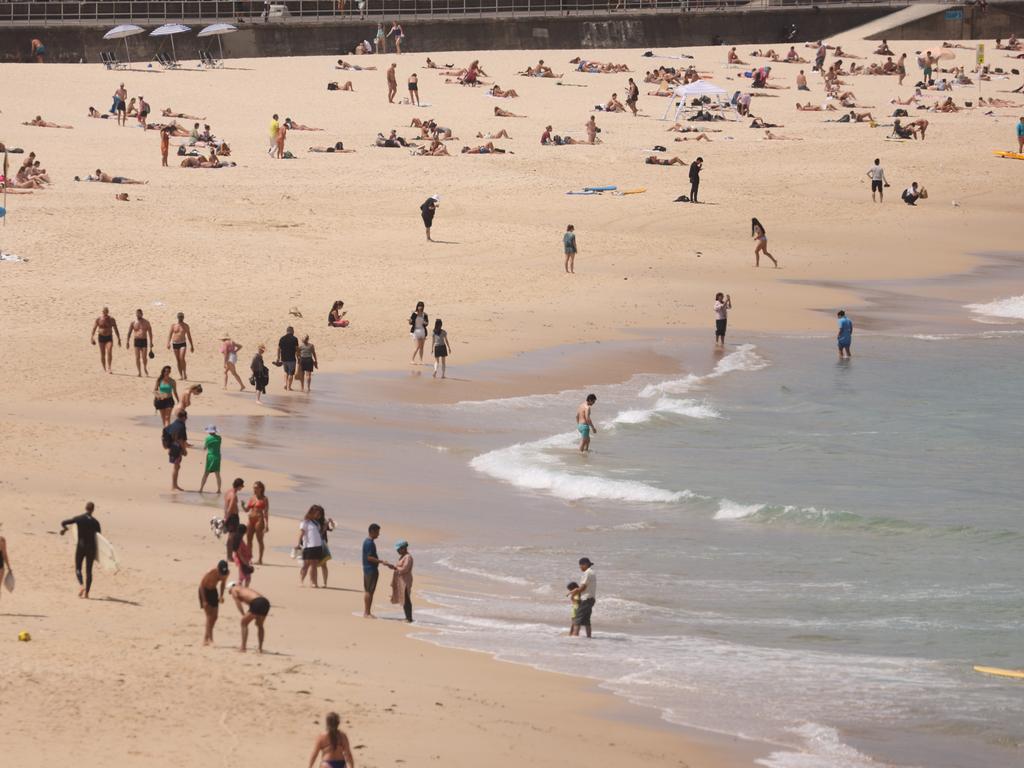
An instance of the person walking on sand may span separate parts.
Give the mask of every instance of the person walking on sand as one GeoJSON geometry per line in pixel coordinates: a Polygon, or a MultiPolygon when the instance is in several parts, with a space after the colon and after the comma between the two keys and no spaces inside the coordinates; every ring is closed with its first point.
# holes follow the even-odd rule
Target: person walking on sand
{"type": "Polygon", "coordinates": [[[585,629],[587,638],[591,638],[592,634],[591,622],[593,608],[596,602],[597,578],[593,571],[593,563],[589,558],[584,557],[579,559],[579,567],[583,575],[576,588],[570,591],[570,595],[579,597],[579,604],[574,615],[572,628],[570,632],[570,636],[578,637],[581,627],[585,629]]]}
{"type": "Polygon", "coordinates": [[[219,604],[223,602],[226,582],[229,571],[229,564],[222,559],[216,567],[205,573],[200,582],[198,591],[200,608],[205,612],[206,621],[203,645],[208,646],[213,644],[213,630],[218,618],[219,610],[219,604]]]}
{"type": "Polygon", "coordinates": [[[240,387],[240,391],[244,391],[245,387],[237,371],[236,366],[238,358],[238,352],[242,349],[242,345],[236,343],[229,335],[226,334],[221,337],[222,344],[220,350],[223,357],[224,377],[223,389],[227,388],[229,376],[233,377],[240,387]]]}
{"type": "Polygon", "coordinates": [[[210,425],[205,428],[206,436],[204,440],[204,448],[206,455],[205,466],[198,493],[202,494],[208,477],[213,474],[217,482],[216,493],[221,494],[221,456],[222,438],[216,425],[210,425]]]}
{"type": "Polygon", "coordinates": [[[187,380],[186,347],[193,355],[195,351],[190,326],[184,321],[185,316],[183,312],[178,312],[176,322],[170,327],[167,344],[167,349],[173,349],[176,360],[179,375],[183,380],[187,380]]]}
{"type": "Polygon", "coordinates": [[[226,546],[226,559],[230,562],[232,557],[231,539],[237,531],[240,524],[239,506],[239,494],[244,486],[244,480],[240,478],[235,478],[232,483],[232,487],[224,494],[223,505],[224,509],[223,516],[223,529],[228,536],[226,546]]]}
{"type": "Polygon", "coordinates": [[[86,504],[84,513],[75,517],[62,521],[60,535],[65,535],[68,527],[72,525],[76,526],[77,540],[75,554],[75,569],[76,577],[80,585],[79,598],[88,599],[92,584],[93,564],[97,558],[97,546],[96,535],[102,532],[100,524],[93,516],[95,505],[91,501],[86,504]],[[85,577],[83,582],[83,564],[85,571],[85,577]]]}
{"type": "Polygon", "coordinates": [[[410,102],[411,105],[420,106],[418,87],[418,77],[415,72],[410,75],[408,82],[408,87],[410,102]]]}
{"type": "Polygon", "coordinates": [[[263,355],[266,350],[265,344],[259,344],[256,353],[253,357],[250,367],[251,373],[251,382],[255,388],[257,396],[257,402],[261,402],[261,396],[266,394],[266,390],[269,383],[270,373],[264,361],[263,355]]]}
{"type": "Polygon", "coordinates": [[[766,231],[764,227],[757,218],[752,218],[752,236],[756,243],[754,252],[755,260],[755,267],[759,267],[760,256],[762,253],[773,262],[775,268],[778,268],[778,261],[767,251],[767,244],[766,231]]]}
{"type": "Polygon", "coordinates": [[[565,260],[565,273],[574,274],[574,260],[577,253],[577,245],[574,225],[569,224],[563,236],[563,241],[565,260]]]}
{"type": "Polygon", "coordinates": [[[425,310],[424,302],[420,301],[416,304],[415,310],[409,318],[410,332],[414,342],[414,351],[411,359],[410,364],[416,364],[416,358],[418,353],[420,365],[423,363],[424,348],[429,320],[428,316],[425,310]]]}
{"type": "Polygon", "coordinates": [[[591,115],[588,121],[585,125],[585,129],[588,137],[588,143],[592,145],[598,143],[597,134],[600,130],[597,125],[595,116],[591,115]]]}
{"type": "Polygon", "coordinates": [[[689,180],[691,185],[690,194],[690,203],[698,203],[698,194],[700,182],[700,174],[703,164],[703,158],[699,157],[689,165],[689,180]]]}
{"type": "Polygon", "coordinates": [[[170,423],[172,410],[178,398],[176,382],[171,376],[171,366],[167,365],[162,368],[160,374],[154,384],[153,392],[154,398],[153,404],[155,409],[160,415],[163,427],[167,427],[170,423]]]}
{"type": "Polygon", "coordinates": [[[388,33],[388,37],[394,35],[394,39],[396,54],[401,55],[401,48],[405,35],[402,27],[398,21],[394,21],[392,26],[388,33]]]}
{"type": "Polygon", "coordinates": [[[427,241],[432,241],[431,232],[432,225],[435,213],[440,201],[440,195],[436,194],[429,197],[420,207],[421,215],[425,228],[427,241]]]}
{"type": "Polygon", "coordinates": [[[112,359],[113,339],[116,334],[117,346],[121,346],[121,339],[116,320],[110,316],[108,307],[103,307],[100,316],[95,320],[90,339],[91,344],[99,346],[102,367],[105,372],[112,373],[112,359]]]}
{"type": "Polygon", "coordinates": [[[871,189],[872,201],[875,202],[877,192],[879,202],[884,202],[884,196],[883,187],[887,185],[884,170],[880,164],[880,159],[876,158],[873,165],[866,174],[871,179],[871,189]]]}
{"type": "Polygon", "coordinates": [[[253,497],[249,499],[244,508],[248,512],[247,535],[247,543],[251,552],[253,538],[255,538],[258,548],[258,555],[257,564],[262,565],[265,548],[264,539],[264,534],[269,532],[269,499],[266,495],[264,482],[256,481],[253,485],[253,497]]]}
{"type": "Polygon", "coordinates": [[[837,337],[838,355],[840,360],[851,358],[851,353],[850,349],[852,341],[853,327],[853,322],[846,315],[844,310],[837,311],[838,323],[838,332],[837,337]]]}
{"type": "Polygon", "coordinates": [[[442,321],[439,317],[435,322],[432,335],[432,343],[433,355],[435,359],[433,377],[437,378],[438,368],[440,363],[441,379],[446,378],[446,360],[451,351],[447,331],[443,330],[442,325],[442,321]]]}
{"type": "Polygon", "coordinates": [[[324,556],[323,539],[320,524],[320,517],[325,512],[320,505],[312,505],[300,524],[300,535],[297,546],[301,549],[302,565],[300,573],[300,585],[304,584],[306,574],[310,573],[313,588],[318,588],[318,566],[324,556]]]}
{"type": "Polygon", "coordinates": [[[720,346],[724,345],[727,327],[727,323],[728,311],[732,309],[731,298],[729,295],[718,292],[715,296],[714,308],[716,319],[715,341],[716,345],[720,346]]]}
{"type": "Polygon", "coordinates": [[[584,453],[589,451],[590,441],[592,433],[596,434],[596,428],[592,421],[592,408],[597,399],[595,394],[587,394],[585,401],[579,405],[576,414],[577,429],[581,437],[581,441],[579,447],[580,452],[584,453]]]}
{"type": "Polygon", "coordinates": [[[241,641],[240,652],[247,652],[247,646],[249,625],[255,621],[257,629],[258,645],[258,653],[262,654],[265,634],[264,625],[271,607],[269,600],[259,593],[248,587],[239,586],[234,582],[229,582],[227,586],[229,594],[233,599],[242,617],[240,624],[241,628],[241,641]],[[247,614],[243,606],[248,607],[247,614]]]}
{"type": "Polygon", "coordinates": [[[294,328],[291,326],[287,326],[285,335],[279,339],[278,345],[276,362],[283,366],[285,378],[285,390],[291,391],[294,378],[296,371],[296,355],[299,342],[294,333],[294,328]]]}
{"type": "Polygon", "coordinates": [[[340,724],[340,717],[336,712],[331,712],[326,715],[325,722],[327,730],[323,735],[319,736],[315,742],[313,751],[310,757],[308,768],[314,768],[319,758],[321,768],[355,768],[355,764],[348,738],[339,728],[340,724]]]}
{"type": "Polygon", "coordinates": [[[413,623],[411,593],[413,582],[413,558],[408,551],[408,541],[401,540],[394,545],[399,558],[393,567],[392,589],[391,604],[402,605],[406,622],[413,623]]]}
{"type": "Polygon", "coordinates": [[[162,441],[164,448],[168,451],[169,463],[173,466],[172,473],[172,491],[183,491],[178,482],[181,462],[188,449],[186,422],[188,415],[186,410],[182,409],[177,412],[177,418],[162,430],[162,441]]]}
{"type": "Polygon", "coordinates": [[[310,342],[308,335],[305,335],[298,349],[298,354],[300,385],[300,391],[305,391],[307,394],[311,392],[311,384],[314,369],[318,369],[318,362],[315,345],[310,342]]]}
{"type": "Polygon", "coordinates": [[[169,141],[171,129],[166,126],[160,129],[160,148],[162,167],[168,167],[169,141]]]}
{"type": "MultiPolygon", "coordinates": [[[[13,580],[13,570],[8,553],[6,539],[0,535],[0,597],[2,597],[3,588],[8,575],[13,580]]],[[[13,581],[12,582],[9,589],[13,589],[13,581]]]]}
{"type": "Polygon", "coordinates": [[[138,377],[142,377],[143,373],[148,377],[148,356],[149,348],[153,346],[153,335],[151,323],[143,317],[143,309],[136,309],[136,319],[129,325],[128,336],[125,343],[127,349],[130,343],[134,348],[138,377]]]}
{"type": "Polygon", "coordinates": [[[376,618],[372,613],[372,604],[379,577],[379,566],[383,565],[390,568],[394,568],[392,564],[379,558],[375,540],[379,537],[381,528],[379,524],[373,523],[368,526],[368,535],[362,546],[362,561],[364,596],[364,618],[376,618]]]}
{"type": "Polygon", "coordinates": [[[626,104],[635,118],[638,114],[637,106],[639,95],[639,89],[633,78],[631,76],[628,80],[626,91],[626,104]]]}
{"type": "Polygon", "coordinates": [[[387,71],[386,76],[388,91],[388,103],[394,103],[394,98],[397,93],[397,63],[392,63],[387,71]]]}
{"type": "Polygon", "coordinates": [[[277,146],[277,138],[280,128],[279,114],[274,113],[269,128],[269,136],[268,155],[274,158],[277,146]]]}

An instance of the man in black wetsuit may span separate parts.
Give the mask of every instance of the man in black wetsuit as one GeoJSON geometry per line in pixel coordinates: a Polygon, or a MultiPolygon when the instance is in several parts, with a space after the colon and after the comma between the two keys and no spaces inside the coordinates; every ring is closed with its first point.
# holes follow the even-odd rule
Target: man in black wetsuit
{"type": "Polygon", "coordinates": [[[64,535],[69,526],[75,525],[77,530],[77,544],[75,554],[75,568],[76,576],[81,587],[79,594],[80,598],[88,598],[91,589],[93,564],[97,556],[97,548],[96,535],[101,532],[100,523],[92,516],[95,506],[93,502],[87,502],[84,514],[62,521],[60,535],[64,535]],[[83,561],[85,565],[85,578],[84,583],[82,571],[83,561]]]}

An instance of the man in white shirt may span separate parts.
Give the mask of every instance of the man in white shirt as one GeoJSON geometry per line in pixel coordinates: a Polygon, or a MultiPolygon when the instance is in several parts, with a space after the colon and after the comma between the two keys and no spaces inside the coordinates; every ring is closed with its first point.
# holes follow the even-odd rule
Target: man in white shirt
{"type": "Polygon", "coordinates": [[[589,558],[584,557],[579,560],[579,566],[583,574],[578,586],[569,594],[578,596],[580,601],[574,616],[570,636],[579,636],[580,627],[585,628],[587,638],[592,637],[591,622],[592,611],[596,601],[597,579],[593,569],[593,564],[589,558]]]}
{"type": "Polygon", "coordinates": [[[875,158],[873,165],[866,174],[871,180],[872,201],[875,202],[876,191],[878,195],[878,201],[883,201],[883,187],[887,185],[884,170],[880,165],[880,159],[875,158]]]}

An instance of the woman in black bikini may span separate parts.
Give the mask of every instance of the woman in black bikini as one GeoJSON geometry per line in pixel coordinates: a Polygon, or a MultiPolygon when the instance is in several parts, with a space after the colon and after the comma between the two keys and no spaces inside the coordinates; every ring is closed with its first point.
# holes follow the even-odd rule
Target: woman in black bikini
{"type": "Polygon", "coordinates": [[[329,768],[342,768],[353,765],[353,758],[348,738],[345,733],[340,730],[340,718],[337,713],[329,712],[325,719],[327,731],[316,740],[313,751],[310,757],[309,768],[314,768],[319,758],[321,766],[329,768]]]}

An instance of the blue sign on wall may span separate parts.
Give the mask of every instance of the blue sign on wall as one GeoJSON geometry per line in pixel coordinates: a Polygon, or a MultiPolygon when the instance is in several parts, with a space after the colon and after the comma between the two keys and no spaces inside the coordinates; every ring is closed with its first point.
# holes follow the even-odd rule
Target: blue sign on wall
{"type": "Polygon", "coordinates": [[[951,10],[946,10],[944,16],[945,19],[954,21],[963,19],[963,9],[953,9],[951,10]]]}

